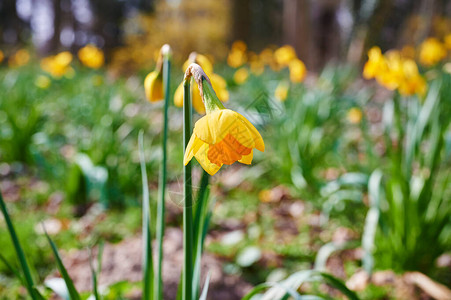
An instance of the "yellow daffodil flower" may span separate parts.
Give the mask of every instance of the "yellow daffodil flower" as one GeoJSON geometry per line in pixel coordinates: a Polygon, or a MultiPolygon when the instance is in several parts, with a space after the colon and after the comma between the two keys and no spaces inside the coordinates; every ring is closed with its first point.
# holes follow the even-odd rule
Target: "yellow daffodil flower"
{"type": "Polygon", "coordinates": [[[285,101],[288,95],[289,87],[289,83],[285,81],[281,81],[277,86],[275,90],[275,98],[280,101],[283,102],[285,101]]]}
{"type": "Polygon", "coordinates": [[[288,66],[288,65],[292,60],[297,58],[296,53],[293,47],[289,45],[285,45],[277,49],[274,53],[275,61],[280,65],[284,66],[288,66]]]}
{"type": "Polygon", "coordinates": [[[366,79],[370,79],[374,78],[387,70],[387,67],[385,59],[381,52],[381,50],[379,47],[375,46],[370,49],[368,53],[368,61],[365,63],[363,71],[363,77],[366,79]]]}
{"type": "Polygon", "coordinates": [[[305,65],[302,61],[296,58],[289,62],[290,79],[293,83],[297,83],[301,82],[305,79],[307,72],[305,65]]]}
{"type": "Polygon", "coordinates": [[[104,55],[103,51],[93,45],[86,45],[85,47],[81,48],[78,52],[78,57],[82,63],[84,65],[90,68],[97,69],[103,66],[104,62],[104,55]]]}
{"type": "Polygon", "coordinates": [[[56,55],[44,58],[41,61],[41,68],[52,76],[52,77],[59,78],[67,74],[72,75],[70,74],[74,72],[70,65],[72,61],[73,57],[71,53],[67,51],[65,51],[56,55]]]}
{"type": "Polygon", "coordinates": [[[374,47],[368,52],[369,59],[365,65],[363,75],[366,79],[375,78],[383,86],[388,89],[393,90],[397,89],[401,95],[409,96],[415,94],[424,95],[427,89],[427,85],[425,80],[419,73],[418,68],[414,60],[403,56],[401,52],[394,50],[388,51],[384,56],[378,47],[374,47]]]}
{"type": "MultiPolygon", "coordinates": [[[[237,40],[233,43],[230,51],[228,55],[227,60],[228,65],[232,67],[233,68],[237,68],[241,66],[247,62],[247,56],[246,52],[247,48],[246,44],[242,41],[237,40]]],[[[208,74],[208,69],[204,71],[208,74]]]]}
{"type": "Polygon", "coordinates": [[[419,59],[421,63],[426,66],[432,66],[436,64],[446,57],[447,53],[445,47],[438,39],[434,38],[427,38],[420,46],[419,59]]]}
{"type": "Polygon", "coordinates": [[[3,51],[0,50],[0,64],[4,59],[4,55],[3,51]]]}
{"type": "Polygon", "coordinates": [[[356,124],[360,123],[361,120],[363,115],[362,116],[362,111],[358,108],[354,107],[348,110],[347,117],[348,121],[352,124],[356,124]]]}
{"type": "MultiPolygon", "coordinates": [[[[184,164],[187,165],[194,156],[205,171],[213,176],[224,164],[230,165],[237,161],[246,164],[251,164],[253,156],[253,148],[264,152],[265,146],[262,137],[258,131],[245,117],[238,113],[224,107],[217,97],[211,85],[207,76],[202,71],[203,75],[196,78],[198,85],[202,91],[206,111],[206,115],[196,122],[194,128],[193,133],[186,148],[184,158],[184,164]]],[[[200,69],[199,65],[191,65],[200,69]]]]}
{"type": "MultiPolygon", "coordinates": [[[[220,75],[213,73],[213,66],[209,59],[204,55],[193,52],[190,55],[188,60],[183,65],[186,70],[191,63],[197,63],[204,69],[205,73],[209,76],[214,89],[217,91],[217,95],[220,100],[224,102],[228,101],[229,97],[229,93],[227,89],[227,83],[220,75]]],[[[192,104],[194,109],[200,114],[204,114],[205,110],[204,105],[197,86],[197,82],[192,85],[192,104]]],[[[179,107],[183,107],[183,84],[180,84],[177,88],[174,97],[174,102],[175,106],[179,107]]]]}
{"type": "Polygon", "coordinates": [[[243,68],[238,69],[234,74],[233,78],[236,83],[240,85],[246,82],[249,76],[249,72],[248,72],[247,68],[243,67],[243,68]]]}
{"type": "Polygon", "coordinates": [[[8,63],[10,67],[20,67],[25,65],[29,62],[30,58],[30,56],[29,52],[25,49],[20,49],[10,57],[8,63]]]}
{"type": "Polygon", "coordinates": [[[146,97],[150,102],[156,102],[161,100],[164,98],[163,87],[162,74],[160,70],[156,70],[151,72],[146,76],[144,83],[144,86],[146,97]]]}

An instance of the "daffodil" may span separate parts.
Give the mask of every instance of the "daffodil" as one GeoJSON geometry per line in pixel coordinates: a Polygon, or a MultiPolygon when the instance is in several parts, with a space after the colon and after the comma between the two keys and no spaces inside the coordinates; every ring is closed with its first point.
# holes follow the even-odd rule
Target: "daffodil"
{"type": "Polygon", "coordinates": [[[248,77],[249,77],[249,73],[247,69],[248,68],[243,67],[243,68],[238,69],[234,74],[233,78],[236,83],[240,85],[247,81],[248,77]]]}
{"type": "Polygon", "coordinates": [[[434,38],[427,38],[420,46],[419,60],[422,64],[426,66],[432,66],[436,64],[446,57],[447,52],[445,47],[438,39],[434,38]]]}
{"type": "Polygon", "coordinates": [[[9,59],[8,63],[10,67],[18,67],[26,65],[29,61],[30,60],[30,56],[29,52],[25,49],[20,49],[12,55],[9,59]]]}
{"type": "Polygon", "coordinates": [[[305,79],[307,72],[305,65],[302,61],[296,58],[289,62],[290,79],[293,83],[297,83],[301,82],[305,79]]]}
{"type": "Polygon", "coordinates": [[[163,90],[162,73],[160,70],[156,70],[151,72],[146,76],[144,83],[144,86],[146,97],[150,102],[154,102],[162,100],[164,97],[163,90]]]}
{"type": "MultiPolygon", "coordinates": [[[[247,61],[247,57],[246,52],[247,48],[246,44],[242,41],[235,41],[232,45],[231,49],[228,55],[227,60],[228,65],[234,68],[237,68],[243,65],[247,61]]],[[[208,73],[208,70],[205,70],[206,73],[208,73]]]]}
{"type": "Polygon", "coordinates": [[[288,95],[289,87],[289,83],[285,81],[281,81],[277,86],[275,90],[275,98],[280,101],[283,102],[285,101],[288,95]]]}
{"type": "Polygon", "coordinates": [[[82,48],[78,51],[78,56],[83,65],[84,65],[90,68],[97,69],[103,66],[104,62],[104,55],[103,51],[93,45],[89,44],[82,48]]]}
{"type": "Polygon", "coordinates": [[[286,45],[281,47],[274,52],[274,56],[276,61],[279,65],[286,66],[292,61],[292,60],[297,58],[296,53],[293,47],[289,45],[286,45]]]}
{"type": "Polygon", "coordinates": [[[0,64],[4,59],[4,55],[3,51],[0,50],[0,64]]]}
{"type": "Polygon", "coordinates": [[[374,78],[387,70],[387,67],[385,59],[381,52],[380,48],[375,46],[370,49],[368,53],[368,61],[365,63],[363,71],[363,77],[366,79],[370,79],[374,78]]]}
{"type": "Polygon", "coordinates": [[[166,44],[161,47],[157,61],[156,65],[155,70],[149,73],[146,77],[144,81],[144,86],[146,98],[151,102],[156,102],[164,99],[163,82],[163,62],[166,56],[168,60],[171,55],[171,50],[170,45],[166,44]]]}
{"type": "Polygon", "coordinates": [[[193,133],[186,148],[184,158],[184,164],[187,165],[194,156],[205,171],[213,176],[224,164],[230,165],[237,161],[246,164],[251,164],[253,157],[253,148],[264,152],[265,146],[262,137],[258,131],[245,117],[238,113],[224,107],[217,97],[206,74],[201,69],[198,65],[194,64],[189,67],[198,68],[198,76],[194,76],[197,82],[204,100],[206,115],[196,122],[194,128],[193,133]]]}
{"type": "Polygon", "coordinates": [[[451,34],[447,34],[444,39],[444,43],[445,47],[449,50],[451,50],[451,34]]]}
{"type": "MultiPolygon", "coordinates": [[[[227,89],[227,83],[220,75],[213,73],[213,66],[209,59],[204,55],[193,52],[190,55],[188,60],[183,65],[186,70],[191,63],[197,63],[203,68],[205,72],[210,78],[211,83],[216,91],[219,99],[224,102],[228,101],[229,97],[229,93],[227,89]]],[[[198,87],[196,81],[192,86],[192,104],[194,109],[200,114],[204,114],[205,110],[204,105],[201,98],[198,87]]],[[[174,102],[175,106],[179,107],[183,107],[183,83],[178,86],[174,95],[174,102]]]]}
{"type": "Polygon", "coordinates": [[[73,73],[73,70],[70,64],[72,61],[73,57],[71,53],[67,51],[64,51],[56,55],[44,58],[41,61],[41,68],[52,76],[52,77],[59,78],[67,74],[73,73]]]}

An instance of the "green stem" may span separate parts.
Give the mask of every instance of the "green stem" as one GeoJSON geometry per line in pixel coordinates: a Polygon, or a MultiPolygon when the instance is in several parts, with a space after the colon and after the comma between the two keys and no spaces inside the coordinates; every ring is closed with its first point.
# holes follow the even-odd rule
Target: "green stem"
{"type": "Polygon", "coordinates": [[[162,153],[162,159],[159,177],[159,194],[157,206],[156,234],[157,250],[157,265],[155,277],[155,290],[154,299],[163,299],[162,265],[163,255],[163,241],[165,226],[165,197],[167,166],[167,150],[168,128],[168,112],[170,93],[169,89],[170,81],[170,61],[167,55],[163,63],[163,77],[164,99],[164,121],[163,130],[162,153]]]}
{"type": "MultiPolygon", "coordinates": [[[[184,168],[184,193],[185,201],[183,211],[183,232],[184,254],[183,283],[183,288],[182,299],[185,300],[192,299],[193,252],[193,227],[192,202],[191,163],[189,162],[184,168]]],[[[184,82],[184,136],[184,149],[186,150],[191,134],[191,117],[192,113],[190,97],[190,79],[186,79],[184,82]]]]}
{"type": "Polygon", "coordinates": [[[21,265],[22,270],[24,274],[27,289],[32,299],[38,299],[33,289],[34,285],[32,277],[24,253],[17,236],[13,225],[9,215],[4,201],[0,191],[0,208],[2,212],[11,238],[15,249],[15,251],[21,265]]]}

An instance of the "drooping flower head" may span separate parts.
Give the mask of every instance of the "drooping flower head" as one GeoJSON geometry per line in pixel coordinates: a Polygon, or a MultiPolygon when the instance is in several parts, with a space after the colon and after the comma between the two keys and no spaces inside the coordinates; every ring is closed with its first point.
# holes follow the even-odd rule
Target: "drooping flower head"
{"type": "Polygon", "coordinates": [[[144,86],[146,97],[150,102],[155,102],[163,100],[164,96],[163,87],[163,57],[171,55],[171,49],[169,45],[166,44],[161,48],[159,57],[156,66],[155,70],[149,73],[146,77],[144,82],[144,86]]]}
{"type": "MultiPolygon", "coordinates": [[[[224,102],[228,101],[229,95],[226,82],[220,75],[213,73],[213,65],[207,57],[201,54],[195,53],[197,52],[192,52],[189,57],[187,61],[183,64],[185,71],[189,66],[190,64],[195,63],[201,66],[209,77],[214,90],[216,90],[219,99],[224,102]]],[[[205,114],[205,109],[196,81],[192,86],[192,104],[195,110],[200,114],[205,114]]],[[[174,96],[174,102],[175,106],[179,107],[183,107],[183,83],[177,87],[174,96]]]]}
{"type": "Polygon", "coordinates": [[[211,84],[210,80],[199,65],[192,63],[185,73],[185,80],[189,80],[192,75],[199,86],[199,90],[202,97],[206,112],[206,115],[196,122],[194,128],[192,135],[185,151],[184,160],[185,165],[189,163],[194,156],[204,170],[212,176],[225,164],[230,165],[237,161],[249,165],[252,161],[254,148],[264,152],[265,147],[263,140],[256,128],[242,115],[234,111],[225,108],[216,95],[211,84]]]}

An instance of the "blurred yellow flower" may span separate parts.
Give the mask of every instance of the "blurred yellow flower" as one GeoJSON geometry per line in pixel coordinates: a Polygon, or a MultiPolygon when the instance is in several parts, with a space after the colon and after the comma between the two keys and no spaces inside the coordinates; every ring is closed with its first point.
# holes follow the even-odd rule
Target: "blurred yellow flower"
{"type": "Polygon", "coordinates": [[[151,72],[146,76],[144,83],[144,86],[146,97],[150,102],[154,102],[162,100],[164,98],[163,93],[163,88],[162,75],[160,71],[156,70],[151,72]]]}
{"type": "Polygon", "coordinates": [[[262,137],[255,127],[242,115],[232,110],[218,109],[208,113],[196,122],[193,133],[185,151],[184,160],[185,166],[194,156],[205,171],[213,176],[224,164],[230,165],[237,161],[246,164],[251,164],[253,157],[253,147],[264,152],[265,146],[262,137]]]}
{"type": "Polygon", "coordinates": [[[71,68],[70,64],[73,58],[72,54],[68,51],[64,51],[56,55],[47,57],[41,60],[41,68],[52,76],[52,77],[59,78],[64,75],[73,73],[73,69],[71,68]]]}
{"type": "Polygon", "coordinates": [[[279,64],[283,66],[287,66],[292,60],[297,58],[296,53],[293,47],[289,45],[284,45],[276,50],[274,53],[275,61],[279,64]]]}
{"type": "Polygon", "coordinates": [[[86,66],[90,68],[97,69],[103,66],[104,62],[104,55],[103,51],[93,45],[89,44],[82,48],[78,51],[78,57],[82,63],[86,66]]]}
{"type": "Polygon", "coordinates": [[[376,46],[371,48],[368,52],[368,61],[365,63],[363,71],[363,77],[366,79],[370,79],[374,78],[387,70],[387,67],[385,59],[381,52],[381,49],[376,46]]]}
{"type": "Polygon", "coordinates": [[[30,56],[29,52],[25,49],[21,49],[16,52],[9,58],[9,62],[8,62],[10,67],[18,67],[26,65],[29,61],[30,60],[30,56]]]}
{"type": "Polygon", "coordinates": [[[236,83],[240,85],[247,81],[248,77],[249,77],[249,73],[247,69],[248,68],[243,67],[243,68],[238,69],[234,74],[233,78],[236,83]]]}
{"type": "Polygon", "coordinates": [[[425,80],[419,73],[418,68],[414,60],[408,59],[403,61],[403,78],[400,82],[398,90],[399,90],[400,94],[407,96],[415,94],[421,95],[421,96],[425,94],[427,89],[427,85],[425,80]]]}
{"type": "Polygon", "coordinates": [[[415,94],[424,95],[427,89],[427,85],[425,80],[419,73],[418,68],[414,60],[402,56],[401,52],[394,50],[389,51],[383,55],[378,47],[373,47],[368,54],[369,58],[364,68],[363,75],[366,79],[376,78],[377,82],[386,88],[392,90],[398,89],[401,94],[406,96],[415,94]]]}
{"type": "Polygon", "coordinates": [[[247,50],[247,46],[245,42],[240,40],[237,40],[233,42],[231,49],[240,51],[245,52],[247,50]]]}
{"type": "Polygon", "coordinates": [[[419,60],[422,64],[426,66],[432,66],[436,64],[446,57],[446,51],[445,47],[438,39],[434,38],[427,38],[420,46],[419,60]]]}
{"type": "Polygon", "coordinates": [[[234,48],[232,48],[229,53],[227,57],[227,64],[233,68],[238,68],[245,64],[247,61],[247,56],[245,50],[238,49],[234,48]]]}
{"type": "Polygon", "coordinates": [[[356,124],[360,123],[361,120],[363,115],[362,116],[362,111],[358,108],[356,107],[350,108],[347,114],[347,117],[348,121],[352,124],[356,124]]]}
{"type": "Polygon", "coordinates": [[[39,75],[35,80],[34,83],[37,87],[42,89],[46,89],[51,86],[51,81],[48,76],[43,75],[39,75]]]}
{"type": "Polygon", "coordinates": [[[291,60],[289,63],[290,79],[293,83],[297,83],[301,82],[305,79],[307,72],[305,65],[302,61],[296,58],[296,59],[291,60]]]}
{"type": "Polygon", "coordinates": [[[4,55],[3,51],[0,50],[0,64],[4,59],[4,55]]]}
{"type": "Polygon", "coordinates": [[[281,81],[277,86],[275,92],[275,98],[282,102],[285,101],[288,95],[289,87],[289,83],[285,81],[281,81]]]}

